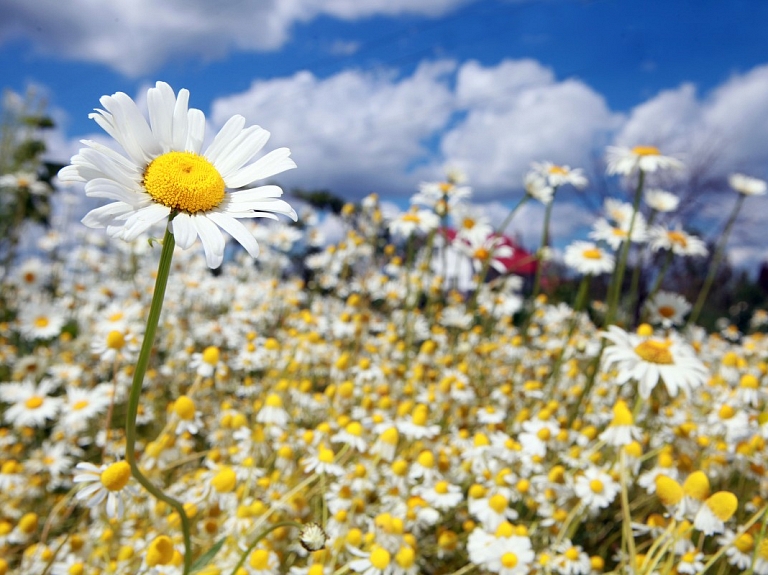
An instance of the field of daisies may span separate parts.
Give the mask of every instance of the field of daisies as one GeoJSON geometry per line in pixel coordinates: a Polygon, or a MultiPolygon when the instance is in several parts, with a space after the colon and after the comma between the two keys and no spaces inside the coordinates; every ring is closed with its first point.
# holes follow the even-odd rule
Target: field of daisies
{"type": "MultiPolygon", "coordinates": [[[[606,168],[630,184],[627,196],[606,201],[589,234],[557,254],[547,247],[558,222],[549,220],[559,189],[589,185],[581,170],[548,162],[534,164],[525,179],[525,196],[496,229],[472,203],[471,189],[458,171],[419,187],[409,210],[388,218],[375,194],[341,209],[345,237],[328,246],[321,237],[318,211],[286,201],[279,186],[257,184],[296,166],[285,148],[262,153],[270,134],[236,115],[210,140],[201,111],[188,107],[189,94],[159,82],[147,95],[148,119],[125,93],[104,97],[92,118],[120,145],[121,153],[90,140],[58,175],[58,183],[104,201],[77,225],[43,234],[34,255],[4,258],[0,351],[0,575],[204,574],[209,575],[381,575],[452,574],[551,575],[768,573],[767,312],[756,310],[749,332],[709,333],[697,324],[740,209],[766,190],[766,182],[738,173],[731,177],[733,208],[714,247],[672,223],[679,198],[645,184],[648,176],[682,168],[680,161],[651,146],[607,149],[606,168]],[[711,266],[696,299],[661,289],[669,262],[709,255],[711,266]],[[541,244],[528,254],[507,239],[523,202],[546,205],[541,244]],[[570,300],[548,294],[546,277],[556,262],[575,282],[570,300]],[[641,291],[636,262],[664,261],[641,291]]],[[[29,168],[0,176],[4,214],[52,193],[29,168]]]]}

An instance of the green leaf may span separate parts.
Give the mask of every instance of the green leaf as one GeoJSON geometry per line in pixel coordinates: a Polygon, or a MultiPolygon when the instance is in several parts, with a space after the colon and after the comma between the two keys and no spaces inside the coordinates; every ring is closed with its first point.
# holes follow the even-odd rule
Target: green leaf
{"type": "Polygon", "coordinates": [[[199,571],[204,567],[209,564],[214,557],[219,551],[223,545],[226,538],[223,538],[218,541],[207,551],[196,560],[193,564],[191,568],[191,572],[195,572],[199,571]]]}

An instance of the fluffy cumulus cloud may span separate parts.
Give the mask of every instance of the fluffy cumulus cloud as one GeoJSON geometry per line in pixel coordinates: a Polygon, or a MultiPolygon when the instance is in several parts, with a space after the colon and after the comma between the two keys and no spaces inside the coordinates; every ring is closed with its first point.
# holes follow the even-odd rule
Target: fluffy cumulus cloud
{"type": "Polygon", "coordinates": [[[201,57],[205,59],[216,59],[236,50],[265,51],[278,49],[289,40],[292,25],[326,15],[346,20],[355,20],[377,15],[416,14],[430,16],[439,16],[473,0],[316,0],[168,0],[111,0],[107,2],[94,2],[90,0],[3,0],[3,16],[0,20],[0,42],[18,38],[31,39],[38,51],[68,58],[105,64],[127,75],[139,75],[156,69],[173,57],[201,57]]]}
{"type": "Polygon", "coordinates": [[[700,97],[693,84],[684,84],[675,89],[664,91],[635,108],[616,137],[617,143],[630,146],[645,143],[662,147],[663,151],[677,155],[694,168],[705,168],[713,175],[723,176],[732,171],[754,172],[756,176],[765,177],[768,164],[768,128],[762,119],[768,117],[768,64],[742,74],[735,75],[711,92],[700,97]]]}
{"type": "Polygon", "coordinates": [[[467,62],[458,70],[456,90],[457,106],[466,116],[444,135],[441,144],[442,155],[461,164],[471,174],[474,184],[492,195],[520,187],[522,179],[532,161],[548,160],[573,166],[590,165],[592,156],[606,141],[608,132],[617,127],[620,117],[610,111],[603,97],[581,81],[573,79],[557,81],[552,72],[533,60],[504,61],[495,66],[485,67],[475,62],[467,62]]]}
{"type": "Polygon", "coordinates": [[[214,101],[212,112],[212,122],[220,127],[232,114],[243,114],[250,123],[261,125],[273,134],[270,146],[289,146],[300,169],[280,177],[282,183],[315,189],[328,188],[338,193],[360,196],[375,190],[384,194],[414,188],[408,172],[411,165],[430,156],[425,143],[444,127],[454,109],[454,97],[447,81],[455,66],[449,62],[424,63],[412,75],[402,78],[388,72],[346,71],[322,80],[308,72],[300,72],[288,78],[256,82],[245,92],[214,101]]]}

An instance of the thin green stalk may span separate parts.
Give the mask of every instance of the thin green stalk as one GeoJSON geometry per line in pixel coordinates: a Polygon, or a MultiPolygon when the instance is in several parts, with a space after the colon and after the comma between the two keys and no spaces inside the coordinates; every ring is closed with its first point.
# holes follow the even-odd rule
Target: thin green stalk
{"type": "Polygon", "coordinates": [[[530,198],[529,194],[525,194],[514,207],[510,210],[505,219],[501,224],[496,230],[497,234],[503,235],[507,227],[511,222],[515,214],[530,198]]]}
{"type": "Polygon", "coordinates": [[[718,269],[725,252],[727,241],[733,226],[746,196],[743,194],[739,194],[733,210],[728,220],[719,240],[710,266],[709,271],[692,312],[688,319],[686,325],[695,324],[700,314],[713,283],[718,269]]]}
{"type": "Polygon", "coordinates": [[[610,325],[614,320],[617,309],[630,248],[632,241],[631,239],[640,203],[645,177],[645,171],[639,170],[638,184],[635,192],[633,204],[633,210],[626,238],[622,243],[622,248],[618,264],[614,273],[609,292],[610,296],[609,301],[609,305],[605,319],[604,326],[610,325]]]}
{"type": "Polygon", "coordinates": [[[541,244],[539,249],[537,267],[535,275],[533,290],[531,297],[533,302],[539,294],[540,288],[543,264],[543,258],[544,250],[549,246],[550,238],[549,229],[552,209],[554,202],[554,196],[558,188],[555,188],[553,192],[553,198],[546,206],[544,222],[542,232],[541,244]]]}
{"type": "MultiPolygon", "coordinates": [[[[630,293],[627,309],[631,311],[635,309],[636,302],[638,301],[638,296],[641,273],[645,263],[647,250],[644,250],[638,256],[637,261],[632,273],[630,293]]],[[[657,214],[656,210],[652,210],[648,218],[647,227],[650,228],[657,214]]],[[[638,312],[635,317],[639,316],[638,312]]]]}
{"type": "Polygon", "coordinates": [[[136,365],[129,397],[126,418],[126,460],[130,466],[132,474],[140,484],[156,498],[172,507],[179,514],[183,534],[185,551],[184,556],[184,575],[189,575],[192,564],[192,551],[190,523],[182,503],[166,494],[156,486],[141,472],[135,455],[136,431],[136,421],[143,382],[154,342],[162,308],[176,240],[171,232],[169,223],[166,228],[153,296],[147,321],[144,339],[136,365]]]}

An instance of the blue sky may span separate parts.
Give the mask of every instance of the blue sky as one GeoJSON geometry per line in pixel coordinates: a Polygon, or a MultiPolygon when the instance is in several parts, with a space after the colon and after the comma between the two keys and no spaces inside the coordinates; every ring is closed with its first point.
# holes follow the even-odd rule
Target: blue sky
{"type": "MultiPolygon", "coordinates": [[[[532,161],[544,160],[584,167],[597,188],[604,187],[600,161],[606,144],[654,144],[684,160],[690,169],[679,181],[658,183],[683,191],[691,181],[706,182],[707,203],[701,206],[699,221],[716,223],[733,198],[722,187],[728,172],[739,171],[765,178],[768,159],[768,3],[758,0],[647,0],[640,2],[617,0],[219,0],[116,0],[96,4],[87,0],[0,0],[0,66],[3,86],[19,92],[33,84],[45,91],[59,127],[49,141],[52,156],[65,160],[78,149],[78,139],[99,133],[87,116],[101,95],[122,90],[138,100],[157,79],[191,91],[191,105],[205,111],[212,133],[237,112],[273,133],[268,147],[289,146],[299,167],[282,182],[286,187],[327,188],[352,198],[374,191],[402,203],[423,180],[438,178],[447,162],[464,167],[478,199],[504,202],[520,193],[522,176],[532,161]]],[[[571,198],[570,219],[575,227],[592,220],[584,203],[571,198]]],[[[755,240],[745,233],[742,258],[756,257],[755,240]]],[[[606,186],[619,192],[622,182],[609,181],[606,186]]],[[[767,203],[752,198],[764,212],[767,203]]]]}

